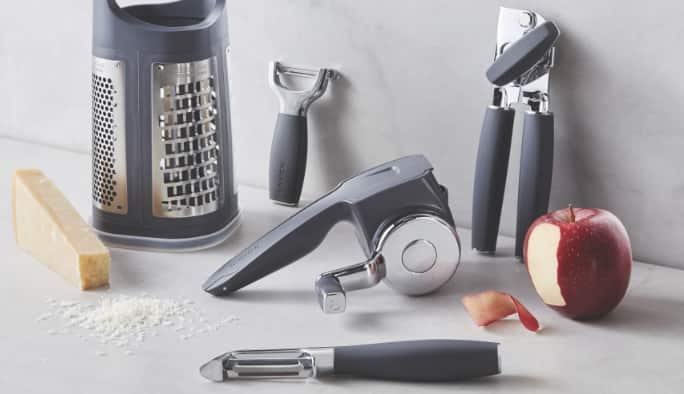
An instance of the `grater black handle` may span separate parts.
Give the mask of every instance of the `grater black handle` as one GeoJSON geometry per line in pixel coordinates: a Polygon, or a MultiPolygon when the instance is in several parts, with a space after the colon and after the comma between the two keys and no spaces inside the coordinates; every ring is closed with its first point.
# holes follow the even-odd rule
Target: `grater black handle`
{"type": "Polygon", "coordinates": [[[336,347],[334,353],[334,373],[388,380],[422,382],[441,382],[456,381],[493,375],[501,373],[498,351],[498,343],[479,341],[457,340],[421,340],[412,341],[336,347]]]}
{"type": "Polygon", "coordinates": [[[515,114],[514,109],[507,109],[489,106],[486,111],[483,127],[481,132],[476,164],[474,184],[472,220],[472,248],[484,253],[493,253],[496,249],[499,226],[509,161],[513,125],[515,114]]]}
{"type": "Polygon", "coordinates": [[[522,256],[523,243],[528,229],[534,220],[548,211],[553,168],[554,132],[554,118],[552,113],[537,113],[528,111],[525,115],[519,180],[516,238],[515,253],[518,257],[522,256]]]}
{"type": "Polygon", "coordinates": [[[292,115],[280,113],[277,119],[271,149],[269,169],[269,192],[271,200],[277,203],[292,206],[298,206],[305,176],[307,157],[307,118],[304,116],[292,115]]]}

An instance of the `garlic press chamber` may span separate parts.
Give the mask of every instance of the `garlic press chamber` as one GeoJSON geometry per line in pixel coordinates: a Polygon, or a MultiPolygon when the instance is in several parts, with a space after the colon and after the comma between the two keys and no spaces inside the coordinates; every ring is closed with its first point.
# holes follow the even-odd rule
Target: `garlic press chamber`
{"type": "Polygon", "coordinates": [[[206,291],[217,296],[226,296],[298,260],[315,249],[334,225],[343,221],[352,222],[362,249],[367,257],[366,261],[321,274],[315,282],[315,289],[321,309],[327,313],[343,312],[346,308],[346,292],[371,287],[382,281],[398,292],[409,295],[422,295],[434,291],[446,283],[456,271],[460,260],[460,242],[448,204],[446,188],[439,184],[433,174],[431,163],[423,156],[408,156],[373,168],[343,182],[330,192],[304,208],[255,242],[229,261],[211,276],[203,286],[206,291]]]}

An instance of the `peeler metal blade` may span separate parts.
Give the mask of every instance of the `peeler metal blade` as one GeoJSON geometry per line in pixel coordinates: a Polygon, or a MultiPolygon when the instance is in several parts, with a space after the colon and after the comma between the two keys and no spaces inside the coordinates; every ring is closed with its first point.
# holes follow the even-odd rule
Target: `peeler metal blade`
{"type": "Polygon", "coordinates": [[[286,65],[278,61],[273,61],[270,66],[270,77],[269,81],[272,88],[279,97],[281,106],[280,113],[285,114],[305,117],[311,104],[323,95],[327,89],[329,82],[340,78],[341,74],[336,70],[329,68],[308,68],[286,65]],[[316,79],[309,89],[294,89],[287,86],[283,80],[282,76],[288,76],[311,79],[316,79]]]}
{"type": "Polygon", "coordinates": [[[238,379],[273,379],[296,378],[304,379],[316,377],[320,375],[333,372],[333,348],[320,348],[298,349],[292,349],[242,350],[229,352],[212,359],[200,368],[200,374],[207,379],[216,382],[238,379]]]}

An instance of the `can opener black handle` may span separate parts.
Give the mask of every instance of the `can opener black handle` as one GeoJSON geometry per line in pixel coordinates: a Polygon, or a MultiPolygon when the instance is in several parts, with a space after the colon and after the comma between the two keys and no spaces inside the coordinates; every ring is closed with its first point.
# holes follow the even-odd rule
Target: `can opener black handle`
{"type": "Polygon", "coordinates": [[[516,242],[515,255],[521,256],[523,241],[527,230],[532,221],[547,211],[552,177],[554,128],[553,115],[549,110],[549,75],[554,63],[555,45],[560,33],[556,25],[533,11],[505,8],[501,8],[499,16],[496,53],[494,62],[487,71],[487,77],[494,86],[494,101],[487,109],[480,137],[474,182],[472,229],[472,248],[485,253],[495,252],[507,174],[515,112],[511,105],[524,102],[530,108],[525,114],[523,132],[518,198],[516,242]]]}
{"type": "Polygon", "coordinates": [[[367,258],[365,262],[322,274],[315,283],[320,305],[325,312],[332,313],[345,311],[347,291],[371,287],[382,280],[399,292],[411,295],[427,294],[439,288],[452,277],[460,261],[460,243],[448,202],[446,189],[438,183],[432,172],[432,166],[424,156],[408,156],[373,168],[343,182],[330,192],[286,220],[229,261],[211,276],[204,284],[204,290],[214,295],[225,296],[296,261],[315,249],[334,225],[342,221],[351,222],[355,227],[358,239],[367,258]]]}

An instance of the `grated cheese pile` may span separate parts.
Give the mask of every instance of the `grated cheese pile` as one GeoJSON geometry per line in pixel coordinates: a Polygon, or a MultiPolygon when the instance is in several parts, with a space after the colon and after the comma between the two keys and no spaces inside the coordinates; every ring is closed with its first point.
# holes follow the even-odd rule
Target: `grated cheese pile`
{"type": "MultiPolygon", "coordinates": [[[[46,300],[51,310],[37,318],[39,322],[53,320],[63,323],[63,328],[58,330],[53,328],[47,331],[48,335],[69,334],[72,329],[89,332],[89,336],[98,340],[103,345],[114,345],[124,349],[126,354],[133,355],[132,347],[139,346],[149,336],[157,336],[159,330],[168,330],[178,334],[180,339],[185,340],[217,330],[238,320],[235,316],[228,316],[216,323],[209,322],[201,311],[193,307],[194,303],[190,300],[179,301],[152,297],[148,295],[136,296],[127,296],[102,297],[97,304],[66,301],[46,300]]],[[[107,354],[98,350],[97,355],[102,356],[107,354]]],[[[87,340],[85,335],[78,336],[87,340]]]]}

